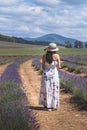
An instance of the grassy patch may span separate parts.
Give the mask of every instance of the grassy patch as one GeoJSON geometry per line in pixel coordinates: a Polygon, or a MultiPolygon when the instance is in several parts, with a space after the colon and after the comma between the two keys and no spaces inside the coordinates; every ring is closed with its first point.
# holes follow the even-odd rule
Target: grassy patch
{"type": "Polygon", "coordinates": [[[82,55],[87,55],[87,49],[83,49],[73,48],[59,48],[61,49],[57,52],[61,55],[67,55],[71,56],[74,55],[72,56],[79,55],[81,56],[82,55]]]}
{"type": "Polygon", "coordinates": [[[25,56],[30,55],[34,56],[37,55],[42,55],[44,52],[43,48],[38,46],[37,48],[31,48],[33,47],[27,48],[11,48],[10,50],[8,49],[4,49],[0,50],[0,56],[7,56],[5,55],[10,56],[22,56],[27,55],[25,56]]]}
{"type": "MultiPolygon", "coordinates": [[[[44,50],[44,49],[46,46],[33,45],[23,44],[14,43],[6,42],[0,42],[0,49],[1,47],[0,52],[0,56],[7,56],[5,55],[9,56],[13,56],[11,55],[16,56],[31,55],[35,55],[33,56],[37,55],[41,55],[45,53],[44,50]]],[[[73,48],[68,48],[60,47],[59,45],[59,49],[58,54],[63,55],[87,55],[87,49],[83,49],[73,48]]]]}

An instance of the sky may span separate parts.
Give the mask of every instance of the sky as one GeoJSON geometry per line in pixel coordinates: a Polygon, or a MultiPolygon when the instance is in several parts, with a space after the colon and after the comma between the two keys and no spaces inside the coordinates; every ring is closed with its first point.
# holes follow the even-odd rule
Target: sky
{"type": "Polygon", "coordinates": [[[77,39],[83,41],[87,41],[87,0],[0,0],[0,34],[2,34],[10,36],[24,37],[28,37],[33,38],[45,35],[46,34],[58,34],[66,37],[71,38],[77,39]]]}

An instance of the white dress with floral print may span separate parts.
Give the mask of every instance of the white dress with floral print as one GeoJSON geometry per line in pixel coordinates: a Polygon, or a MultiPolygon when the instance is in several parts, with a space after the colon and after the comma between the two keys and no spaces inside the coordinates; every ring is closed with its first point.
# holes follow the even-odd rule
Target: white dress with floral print
{"type": "Polygon", "coordinates": [[[58,72],[57,67],[56,68],[57,62],[55,61],[53,61],[52,64],[50,64],[46,63],[46,66],[44,71],[42,75],[41,87],[40,94],[39,104],[42,105],[47,106],[47,108],[52,108],[56,109],[59,108],[59,76],[58,72]]]}

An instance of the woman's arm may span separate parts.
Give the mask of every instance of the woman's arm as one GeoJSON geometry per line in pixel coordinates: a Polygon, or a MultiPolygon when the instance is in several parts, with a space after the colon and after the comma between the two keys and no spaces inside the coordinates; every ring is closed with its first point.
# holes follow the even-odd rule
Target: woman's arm
{"type": "Polygon", "coordinates": [[[42,68],[44,71],[45,67],[45,55],[43,55],[42,60],[42,68]]]}
{"type": "Polygon", "coordinates": [[[57,65],[57,69],[61,69],[61,67],[60,56],[57,54],[55,54],[55,60],[59,63],[57,65]]]}
{"type": "Polygon", "coordinates": [[[60,56],[58,54],[58,68],[61,69],[61,67],[60,56]]]}

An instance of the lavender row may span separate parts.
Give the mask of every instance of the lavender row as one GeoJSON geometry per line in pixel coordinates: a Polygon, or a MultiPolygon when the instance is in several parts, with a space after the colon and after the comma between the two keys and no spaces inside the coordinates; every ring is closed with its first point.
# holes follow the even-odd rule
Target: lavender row
{"type": "Polygon", "coordinates": [[[36,68],[42,69],[42,63],[40,61],[41,57],[35,57],[32,62],[32,65],[35,65],[36,68]]]}
{"type": "MultiPolygon", "coordinates": [[[[62,79],[67,83],[69,81],[73,82],[72,83],[72,89],[76,87],[78,87],[81,92],[87,92],[87,79],[83,77],[79,76],[78,76],[74,74],[73,75],[62,70],[59,70],[59,75],[61,80],[62,79]]],[[[39,68],[42,69],[41,67],[41,63],[38,57],[34,58],[32,63],[39,68]]]]}
{"type": "Polygon", "coordinates": [[[31,57],[31,56],[29,57],[23,57],[15,59],[15,61],[9,65],[8,66],[3,74],[1,75],[0,80],[0,100],[1,98],[0,103],[0,130],[6,129],[7,130],[8,128],[11,129],[22,130],[26,129],[26,130],[30,129],[35,130],[33,129],[37,130],[39,129],[39,125],[36,120],[35,117],[35,115],[31,112],[33,111],[29,109],[29,107],[24,106],[24,103],[22,102],[21,101],[25,99],[27,102],[27,98],[26,96],[20,87],[20,83],[21,85],[22,83],[20,76],[18,72],[19,65],[23,62],[30,59],[31,57]]]}
{"type": "Polygon", "coordinates": [[[72,63],[74,63],[82,65],[87,65],[87,55],[81,56],[77,55],[79,56],[67,56],[63,55],[65,56],[61,56],[61,60],[68,61],[72,63]]]}
{"type": "Polygon", "coordinates": [[[72,90],[73,89],[76,87],[82,92],[87,92],[87,79],[83,77],[79,76],[77,76],[74,74],[70,74],[62,70],[59,70],[60,79],[64,80],[65,83],[67,83],[71,81],[72,90]]]}
{"type": "Polygon", "coordinates": [[[0,57],[0,65],[6,64],[6,63],[14,61],[14,60],[18,58],[16,57],[0,57]]]}
{"type": "Polygon", "coordinates": [[[31,57],[21,57],[23,58],[19,58],[15,59],[15,60],[12,64],[8,65],[8,66],[5,71],[0,77],[0,83],[11,82],[15,82],[19,84],[21,84],[22,83],[18,72],[18,68],[21,63],[29,59],[31,57]]]}
{"type": "Polygon", "coordinates": [[[63,68],[64,66],[68,68],[73,67],[74,69],[75,70],[79,68],[80,68],[82,73],[87,73],[87,67],[85,66],[74,63],[66,61],[63,61],[61,64],[63,68]]]}

